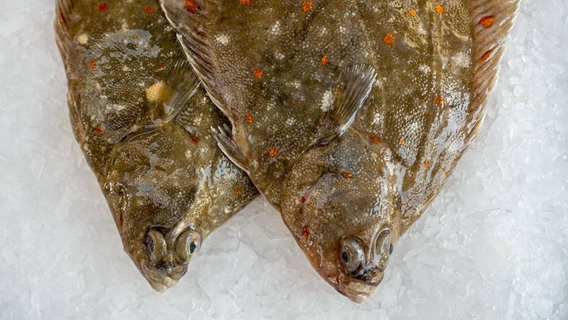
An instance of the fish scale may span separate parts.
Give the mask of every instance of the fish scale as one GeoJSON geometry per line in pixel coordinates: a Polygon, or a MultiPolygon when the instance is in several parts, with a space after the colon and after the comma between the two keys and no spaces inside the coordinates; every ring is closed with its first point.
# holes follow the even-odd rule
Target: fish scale
{"type": "Polygon", "coordinates": [[[105,196],[123,242],[124,249],[153,288],[161,292],[172,286],[186,273],[189,263],[207,236],[253,199],[258,193],[247,176],[227,159],[218,148],[209,128],[228,122],[211,102],[185,58],[175,34],[163,15],[157,1],[128,1],[59,0],[57,4],[56,31],[57,42],[66,69],[68,82],[68,104],[73,131],[105,196]]]}
{"type": "Polygon", "coordinates": [[[180,40],[192,65],[215,104],[227,115],[233,127],[218,129],[217,136],[220,147],[233,161],[247,172],[262,194],[280,213],[290,231],[318,273],[337,290],[356,302],[362,302],[374,292],[381,281],[395,242],[421,214],[440,190],[459,159],[477,134],[485,112],[486,97],[495,80],[504,40],[512,24],[518,4],[515,0],[371,1],[278,1],[162,0],[166,15],[176,30],[183,36],[180,40]]]}

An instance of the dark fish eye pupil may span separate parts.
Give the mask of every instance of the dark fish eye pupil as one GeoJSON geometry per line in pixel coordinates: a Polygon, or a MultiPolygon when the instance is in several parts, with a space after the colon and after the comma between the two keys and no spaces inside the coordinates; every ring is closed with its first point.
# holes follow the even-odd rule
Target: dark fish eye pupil
{"type": "Polygon", "coordinates": [[[343,251],[341,255],[342,260],[346,263],[347,263],[349,259],[348,260],[348,256],[347,252],[343,251]]]}
{"type": "Polygon", "coordinates": [[[153,252],[154,250],[154,242],[151,240],[149,240],[148,243],[148,248],[150,252],[153,252]]]}
{"type": "Polygon", "coordinates": [[[196,249],[197,246],[196,246],[195,242],[192,242],[190,245],[190,253],[193,254],[196,249]]]}
{"type": "Polygon", "coordinates": [[[393,246],[391,243],[389,246],[389,255],[392,254],[393,250],[393,246]]]}

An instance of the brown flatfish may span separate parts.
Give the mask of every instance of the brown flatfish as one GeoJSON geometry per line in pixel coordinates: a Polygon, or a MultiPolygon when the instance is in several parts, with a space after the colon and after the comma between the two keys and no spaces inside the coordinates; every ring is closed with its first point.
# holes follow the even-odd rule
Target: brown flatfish
{"type": "Polygon", "coordinates": [[[189,59],[215,104],[226,114],[232,124],[232,129],[222,128],[217,132],[220,147],[233,161],[247,172],[258,189],[281,214],[290,231],[318,273],[337,290],[356,302],[362,302],[373,293],[382,279],[395,242],[422,213],[444,184],[460,157],[477,134],[485,112],[486,97],[494,82],[506,35],[511,26],[518,4],[517,0],[439,0],[348,1],[328,0],[284,1],[162,0],[166,15],[180,34],[189,59]]]}
{"type": "Polygon", "coordinates": [[[154,289],[162,291],[172,286],[186,273],[190,260],[197,254],[203,240],[215,229],[253,199],[257,192],[246,175],[229,161],[220,151],[210,130],[210,126],[219,126],[226,121],[207,97],[186,60],[173,31],[164,17],[157,1],[121,1],[61,0],[57,3],[57,15],[55,23],[57,41],[66,70],[68,82],[68,103],[73,131],[106,198],[122,239],[125,250],[154,289]]]}

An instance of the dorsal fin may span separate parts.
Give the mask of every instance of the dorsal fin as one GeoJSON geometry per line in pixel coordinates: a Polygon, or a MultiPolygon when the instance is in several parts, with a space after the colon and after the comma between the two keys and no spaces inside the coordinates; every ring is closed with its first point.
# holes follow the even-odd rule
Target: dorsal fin
{"type": "Polygon", "coordinates": [[[198,26],[204,24],[207,18],[207,12],[204,0],[160,0],[161,5],[166,17],[170,23],[179,34],[178,39],[191,65],[203,84],[214,104],[226,114],[225,103],[223,96],[216,86],[212,76],[215,72],[215,66],[212,62],[209,40],[206,34],[199,30],[198,26]]]}
{"type": "Polygon", "coordinates": [[[68,24],[70,21],[70,16],[75,4],[75,0],[57,0],[55,13],[56,15],[54,22],[56,42],[59,48],[61,54],[64,60],[66,60],[66,50],[64,50],[65,44],[70,42],[70,36],[68,32],[68,24]]]}
{"type": "Polygon", "coordinates": [[[469,125],[469,132],[466,138],[466,145],[476,137],[479,131],[480,125],[485,114],[487,96],[496,81],[499,62],[504,50],[504,43],[507,35],[514,21],[518,7],[519,0],[472,0],[467,1],[469,9],[473,19],[472,23],[473,33],[473,57],[472,55],[474,73],[472,85],[471,102],[468,110],[469,118],[467,122],[469,125]]]}

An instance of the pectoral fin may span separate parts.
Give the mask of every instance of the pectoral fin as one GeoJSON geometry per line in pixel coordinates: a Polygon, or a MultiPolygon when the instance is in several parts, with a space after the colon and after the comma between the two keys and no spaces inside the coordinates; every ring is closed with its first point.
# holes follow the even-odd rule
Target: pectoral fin
{"type": "Polygon", "coordinates": [[[341,136],[350,126],[353,122],[359,110],[369,95],[376,77],[376,72],[373,67],[365,65],[356,65],[347,69],[341,76],[341,78],[335,89],[334,95],[333,110],[327,113],[322,125],[321,131],[319,135],[321,137],[313,145],[325,145],[337,137],[341,136]]]}
{"type": "Polygon", "coordinates": [[[245,156],[242,151],[231,136],[231,130],[227,124],[225,124],[217,128],[211,128],[214,136],[217,142],[219,147],[224,154],[236,165],[244,171],[248,173],[249,166],[245,156]]]}
{"type": "Polygon", "coordinates": [[[189,100],[196,91],[199,86],[199,80],[197,76],[193,71],[190,65],[187,61],[183,60],[174,64],[168,75],[166,82],[166,86],[172,90],[171,96],[169,98],[164,104],[164,108],[166,115],[165,122],[168,122],[175,118],[187,105],[189,100]]]}

